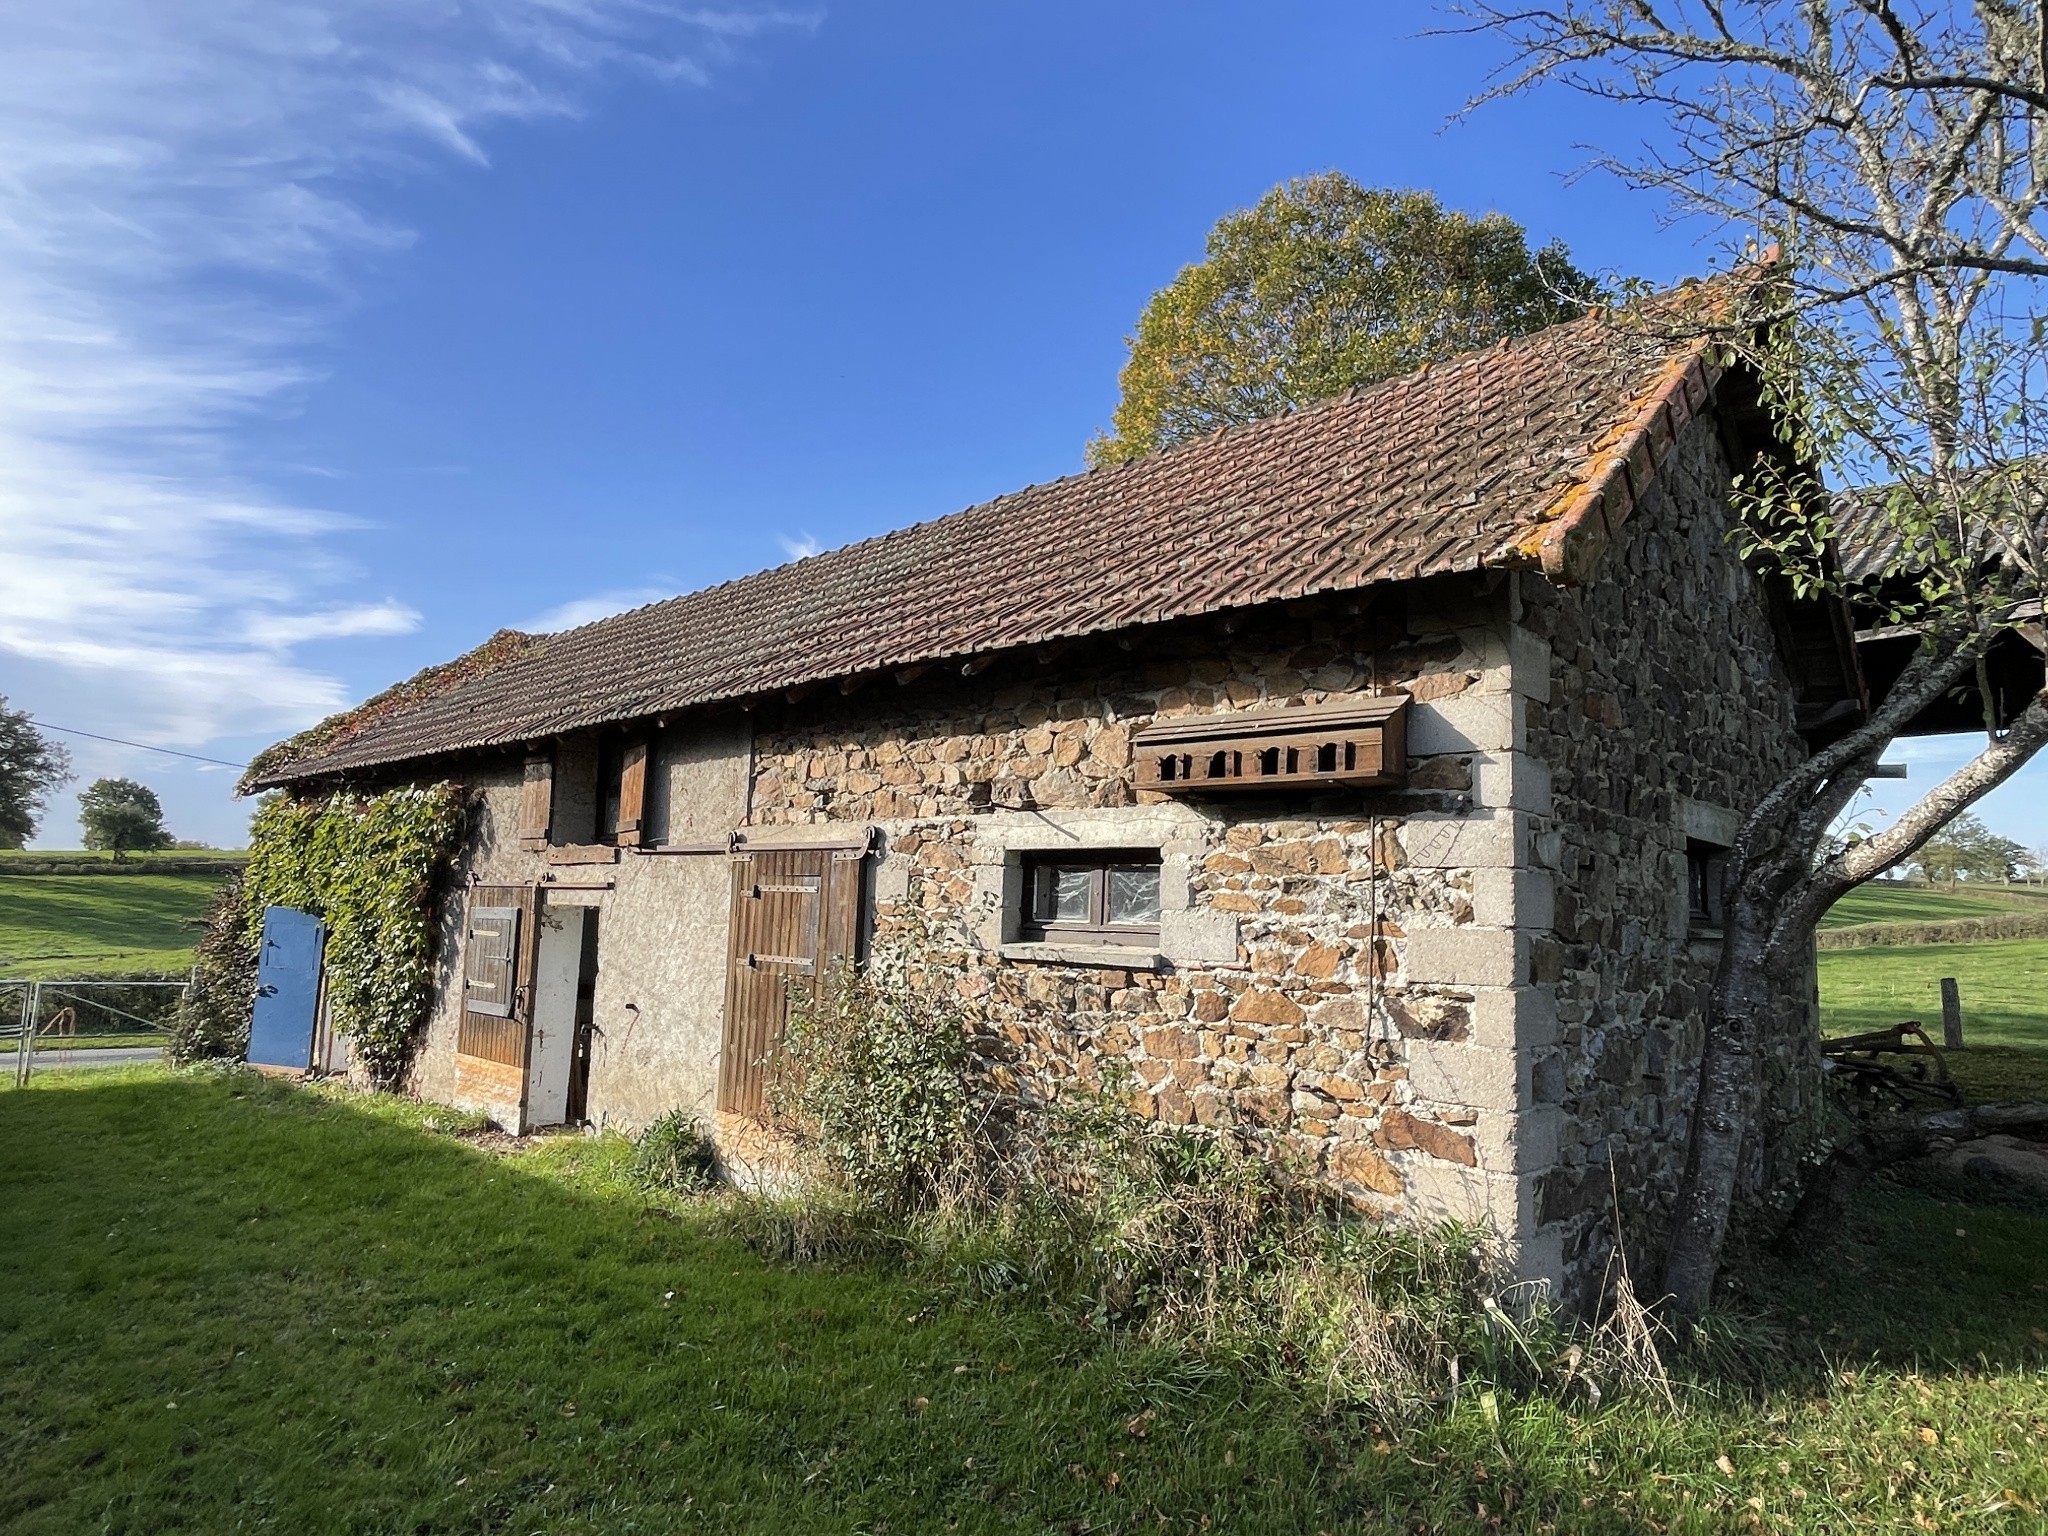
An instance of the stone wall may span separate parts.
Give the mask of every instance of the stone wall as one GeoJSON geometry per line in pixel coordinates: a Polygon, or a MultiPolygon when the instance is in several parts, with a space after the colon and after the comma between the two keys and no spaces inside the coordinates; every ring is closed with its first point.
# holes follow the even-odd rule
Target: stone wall
{"type": "MultiPolygon", "coordinates": [[[[1687,832],[1726,842],[1742,815],[1805,749],[1794,729],[1792,689],[1775,650],[1761,583],[1745,569],[1729,541],[1728,466],[1711,420],[1690,425],[1590,586],[1567,591],[1528,577],[1520,583],[1522,648],[1548,648],[1549,698],[1531,707],[1530,750],[1550,768],[1553,807],[1531,827],[1541,860],[1555,876],[1554,945],[1545,946],[1537,979],[1553,1000],[1554,1036],[1531,1051],[1531,1112],[1555,1117],[1557,1162],[1536,1180],[1537,1221],[1557,1248],[1570,1290],[1583,1297],[1596,1285],[1612,1246],[1617,1197],[1631,1251],[1659,1253],[1685,1156],[1705,1001],[1720,945],[1688,925],[1686,849],[1687,832]]],[[[1771,1048],[1770,1157],[1754,1146],[1745,1197],[1761,1199],[1797,1154],[1811,1099],[1812,994],[1786,999],[1771,1048]]]]}
{"type": "Polygon", "coordinates": [[[1376,603],[1318,602],[1087,645],[983,679],[927,678],[902,689],[884,681],[846,699],[814,695],[762,714],[756,730],[753,813],[756,824],[878,823],[887,835],[874,892],[884,942],[911,920],[957,967],[956,992],[1006,1071],[1029,1092],[1120,1063],[1138,1108],[1169,1123],[1251,1126],[1376,1211],[1490,1221],[1512,1240],[1521,1227],[1515,1034],[1529,943],[1517,930],[1516,818],[1506,801],[1528,775],[1515,750],[1515,660],[1505,641],[1506,591],[1461,578],[1383,594],[1376,603]],[[1407,789],[1173,801],[1134,786],[1131,734],[1154,719],[1329,700],[1392,688],[1413,697],[1407,789]],[[1164,910],[1158,955],[1078,952],[1016,942],[1022,854],[1086,846],[1160,851],[1164,910]],[[1001,808],[1027,792],[1032,810],[1001,808]]]}

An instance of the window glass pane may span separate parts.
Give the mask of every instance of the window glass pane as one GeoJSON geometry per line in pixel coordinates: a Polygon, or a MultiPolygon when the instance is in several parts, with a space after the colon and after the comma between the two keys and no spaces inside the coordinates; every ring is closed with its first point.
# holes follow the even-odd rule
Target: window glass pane
{"type": "Polygon", "coordinates": [[[1040,922],[1088,922],[1090,915],[1090,871],[1085,868],[1041,866],[1035,871],[1034,916],[1040,922]]]}
{"type": "Polygon", "coordinates": [[[1153,868],[1112,868],[1107,873],[1107,922],[1114,924],[1153,924],[1158,922],[1160,913],[1160,870],[1153,868]]]}

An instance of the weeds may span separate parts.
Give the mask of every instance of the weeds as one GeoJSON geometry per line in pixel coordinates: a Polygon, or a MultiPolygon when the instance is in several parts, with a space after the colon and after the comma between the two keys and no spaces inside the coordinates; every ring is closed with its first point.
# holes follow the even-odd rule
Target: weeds
{"type": "Polygon", "coordinates": [[[671,1109],[655,1119],[646,1129],[635,1145],[628,1168],[628,1176],[635,1185],[648,1190],[679,1193],[707,1190],[716,1182],[718,1167],[714,1143],[693,1114],[681,1109],[671,1109]]]}
{"type": "Polygon", "coordinates": [[[169,1049],[172,1060],[182,1066],[204,1061],[239,1061],[246,1055],[257,968],[256,951],[247,934],[242,874],[238,869],[221,884],[205,917],[206,933],[195,948],[191,982],[173,1024],[169,1049]]]}
{"type": "Polygon", "coordinates": [[[969,1026],[937,977],[921,975],[900,946],[878,954],[865,972],[841,971],[814,995],[794,998],[788,1042],[771,1070],[770,1103],[807,1176],[792,1193],[733,1195],[717,1218],[724,1232],[779,1262],[890,1266],[928,1281],[961,1306],[1026,1303],[1066,1314],[1082,1329],[1156,1344],[1190,1359],[1280,1382],[1326,1413],[1360,1412],[1384,1424],[1413,1420],[1470,1392],[1672,1396],[1648,1316],[1629,1294],[1602,1328],[1572,1335],[1533,1297],[1504,1286],[1482,1231],[1450,1225],[1426,1231],[1377,1225],[1346,1205],[1269,1139],[1238,1130],[1175,1129],[1138,1116],[1113,1069],[1094,1087],[1070,1080],[1049,1104],[996,1095],[980,1074],[969,1026]]]}

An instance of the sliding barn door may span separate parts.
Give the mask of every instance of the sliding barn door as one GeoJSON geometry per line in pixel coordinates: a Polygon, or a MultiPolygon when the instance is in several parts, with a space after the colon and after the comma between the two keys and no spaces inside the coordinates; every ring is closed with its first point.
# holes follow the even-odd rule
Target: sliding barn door
{"type": "Polygon", "coordinates": [[[733,861],[729,964],[718,1100],[720,1111],[757,1116],[764,1111],[767,1073],[787,1020],[791,988],[812,986],[833,962],[857,952],[863,882],[862,854],[854,850],[742,850],[733,861]]]}

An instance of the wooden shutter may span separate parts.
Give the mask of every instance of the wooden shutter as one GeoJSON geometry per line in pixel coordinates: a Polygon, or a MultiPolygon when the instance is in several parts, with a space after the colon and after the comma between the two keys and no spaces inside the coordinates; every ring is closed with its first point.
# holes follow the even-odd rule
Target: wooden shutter
{"type": "Polygon", "coordinates": [[[627,744],[621,758],[618,814],[614,829],[615,841],[620,846],[637,846],[642,842],[645,819],[646,782],[649,748],[645,740],[627,744]]]}
{"type": "Polygon", "coordinates": [[[531,887],[477,887],[472,891],[465,920],[462,959],[463,1010],[457,1038],[457,1053],[517,1068],[525,1065],[535,942],[533,931],[534,892],[531,887]]]}
{"type": "Polygon", "coordinates": [[[474,905],[470,908],[464,971],[464,1006],[467,1011],[497,1017],[509,1017],[513,1010],[520,912],[517,906],[493,907],[474,905]]]}
{"type": "Polygon", "coordinates": [[[519,834],[522,846],[530,851],[544,848],[549,841],[552,809],[554,768],[552,754],[530,755],[526,760],[520,801],[519,834]]]}
{"type": "Polygon", "coordinates": [[[767,1075],[786,1022],[792,987],[813,985],[833,962],[858,954],[864,867],[860,851],[836,850],[767,850],[738,853],[733,862],[729,965],[718,1101],[720,1111],[757,1116],[764,1110],[767,1075]]]}

